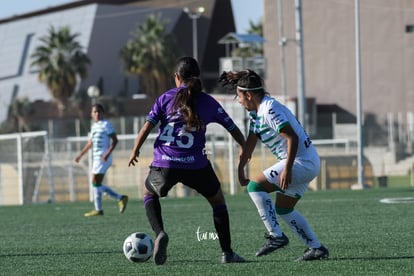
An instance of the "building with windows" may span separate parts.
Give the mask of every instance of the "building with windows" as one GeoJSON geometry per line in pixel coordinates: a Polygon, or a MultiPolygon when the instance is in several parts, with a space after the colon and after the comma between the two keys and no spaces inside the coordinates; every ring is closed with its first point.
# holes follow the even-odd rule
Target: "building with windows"
{"type": "Polygon", "coordinates": [[[234,32],[235,28],[231,4],[231,0],[173,0],[169,1],[157,0],[86,0],[73,2],[8,18],[0,18],[0,106],[0,122],[5,119],[10,102],[16,97],[21,98],[27,97],[31,101],[51,101],[51,95],[44,84],[38,82],[36,68],[31,67],[30,57],[33,51],[39,44],[39,38],[46,35],[50,26],[58,27],[69,26],[72,33],[80,34],[77,38],[92,62],[88,72],[88,78],[80,82],[78,89],[86,89],[99,83],[103,88],[105,95],[117,96],[122,91],[128,90],[125,96],[131,97],[140,92],[138,81],[136,77],[126,75],[122,66],[119,54],[120,50],[131,37],[131,32],[140,24],[144,22],[149,14],[156,14],[168,22],[167,31],[174,35],[184,55],[193,55],[193,21],[183,9],[194,10],[200,7],[204,8],[203,12],[197,20],[196,24],[198,32],[197,42],[198,58],[202,69],[204,84],[207,90],[212,90],[217,82],[219,66],[219,58],[225,55],[225,47],[216,42],[228,32],[234,32]]]}
{"type": "MultiPolygon", "coordinates": [[[[414,71],[414,1],[399,0],[389,1],[371,1],[359,0],[359,5],[361,69],[361,101],[363,117],[365,142],[371,144],[388,144],[391,148],[394,141],[401,142],[414,141],[414,80],[412,76],[414,71]]],[[[355,0],[332,1],[328,0],[313,0],[311,1],[302,1],[302,20],[305,88],[306,97],[316,99],[318,106],[316,112],[319,119],[323,119],[323,110],[331,118],[323,123],[333,132],[332,123],[348,121],[349,116],[343,119],[338,117],[342,110],[354,115],[354,124],[357,111],[356,76],[356,23],[355,0]],[[335,112],[337,117],[333,119],[335,112]]],[[[267,64],[267,76],[266,83],[270,94],[281,95],[281,83],[284,74],[286,82],[286,91],[289,98],[296,98],[298,94],[297,44],[295,40],[297,27],[295,20],[295,4],[299,1],[273,0],[264,0],[264,36],[266,40],[264,44],[264,51],[267,64]],[[281,4],[282,18],[278,17],[278,4],[281,4]],[[284,35],[280,37],[279,26],[283,26],[284,35]],[[284,63],[280,62],[284,57],[284,63]],[[283,53],[279,45],[283,48],[283,53]]],[[[356,137],[356,127],[349,135],[356,137]]],[[[321,135],[323,131],[317,129],[316,134],[321,135]]],[[[335,133],[328,133],[331,137],[335,137],[335,133]]],[[[318,125],[324,125],[319,121],[318,125]]]]}

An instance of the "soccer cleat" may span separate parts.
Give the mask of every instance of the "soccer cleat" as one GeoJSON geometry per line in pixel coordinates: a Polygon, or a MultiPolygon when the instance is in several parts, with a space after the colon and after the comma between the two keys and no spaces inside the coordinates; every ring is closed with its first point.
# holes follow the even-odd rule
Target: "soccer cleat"
{"type": "Polygon", "coordinates": [[[282,237],[275,237],[266,233],[264,238],[268,240],[266,242],[263,246],[263,247],[256,252],[256,256],[259,257],[270,253],[274,251],[287,245],[288,245],[289,241],[288,237],[283,233],[282,232],[282,237]]]}
{"type": "Polygon", "coordinates": [[[89,212],[84,214],[85,217],[98,216],[103,216],[104,214],[103,210],[93,210],[89,212]]]}
{"type": "Polygon", "coordinates": [[[161,265],[165,263],[167,259],[167,248],[169,240],[168,236],[165,232],[161,231],[157,236],[154,243],[154,250],[153,255],[154,261],[156,265],[161,265]]]}
{"type": "Polygon", "coordinates": [[[317,248],[308,248],[304,251],[304,255],[296,260],[297,261],[305,261],[320,260],[327,259],[329,256],[329,250],[325,247],[322,245],[321,247],[317,248]]]}
{"type": "Polygon", "coordinates": [[[245,259],[234,252],[223,252],[222,255],[221,262],[222,264],[231,263],[240,263],[245,262],[245,259]]]}
{"type": "Polygon", "coordinates": [[[122,195],[120,200],[118,201],[119,211],[121,213],[123,213],[125,211],[128,201],[128,196],[124,195],[122,195]]]}

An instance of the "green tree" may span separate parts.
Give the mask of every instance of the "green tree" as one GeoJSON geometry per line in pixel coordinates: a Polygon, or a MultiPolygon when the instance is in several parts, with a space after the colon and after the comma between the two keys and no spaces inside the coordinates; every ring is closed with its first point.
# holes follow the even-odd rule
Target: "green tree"
{"type": "MultiPolygon", "coordinates": [[[[237,48],[232,51],[232,56],[235,57],[245,57],[243,58],[258,56],[263,56],[263,45],[261,44],[251,44],[247,45],[241,45],[237,48]]],[[[258,35],[263,36],[263,23],[261,19],[259,22],[255,23],[251,20],[249,20],[249,27],[248,34],[254,34],[258,35]]]]}
{"type": "Polygon", "coordinates": [[[30,101],[27,97],[21,99],[19,98],[14,98],[11,103],[9,107],[8,114],[9,112],[8,118],[9,122],[11,122],[14,127],[13,131],[21,132],[30,131],[32,130],[29,123],[30,121],[29,119],[31,115],[32,115],[34,111],[30,101]]]}
{"type": "Polygon", "coordinates": [[[249,28],[248,33],[251,34],[256,34],[262,36],[263,36],[263,21],[261,20],[255,24],[252,20],[249,20],[249,28]]]}
{"type": "Polygon", "coordinates": [[[159,15],[150,14],[142,25],[138,25],[136,29],[131,33],[132,37],[120,51],[120,56],[127,73],[137,75],[139,80],[141,90],[148,96],[155,97],[167,89],[171,85],[170,80],[174,63],[178,56],[179,52],[176,42],[171,34],[166,33],[167,22],[161,20],[159,15]]]}
{"type": "Polygon", "coordinates": [[[39,39],[41,43],[35,50],[31,56],[32,60],[31,66],[37,67],[39,71],[38,77],[39,81],[45,83],[50,91],[52,96],[57,103],[60,113],[67,107],[69,99],[75,91],[78,79],[84,79],[87,75],[87,67],[91,62],[89,58],[84,52],[80,44],[76,39],[80,34],[72,34],[69,27],[63,27],[56,30],[52,25],[48,30],[48,34],[39,39]]]}

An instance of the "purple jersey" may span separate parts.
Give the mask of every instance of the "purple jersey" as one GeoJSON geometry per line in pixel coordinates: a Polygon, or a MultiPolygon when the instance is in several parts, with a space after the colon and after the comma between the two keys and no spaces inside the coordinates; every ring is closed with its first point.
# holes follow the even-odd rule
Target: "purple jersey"
{"type": "MultiPolygon", "coordinates": [[[[186,124],[177,113],[170,113],[176,95],[180,88],[175,88],[166,92],[157,98],[147,118],[154,126],[160,121],[160,125],[158,131],[158,135],[154,143],[154,158],[152,164],[154,166],[168,168],[197,169],[205,167],[208,163],[205,147],[206,139],[205,135],[206,128],[196,131],[185,131],[186,124]]],[[[218,102],[213,97],[203,92],[197,96],[196,110],[199,117],[206,127],[210,123],[217,123],[221,125],[229,131],[233,130],[236,126],[233,121],[218,102]]]]}

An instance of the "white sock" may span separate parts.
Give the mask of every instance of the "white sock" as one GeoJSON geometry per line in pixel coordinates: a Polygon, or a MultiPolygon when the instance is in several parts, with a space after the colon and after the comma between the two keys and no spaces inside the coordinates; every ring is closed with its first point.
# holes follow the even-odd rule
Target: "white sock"
{"type": "Polygon", "coordinates": [[[93,187],[94,196],[94,200],[95,210],[100,211],[102,210],[102,194],[101,187],[93,187]]]}
{"type": "Polygon", "coordinates": [[[105,193],[109,196],[118,200],[122,199],[121,198],[121,195],[116,192],[109,187],[104,185],[99,186],[101,187],[101,191],[104,193],[105,193]]]}
{"type": "Polygon", "coordinates": [[[308,248],[319,248],[321,245],[320,241],[319,241],[306,220],[300,213],[295,210],[293,210],[293,211],[287,214],[280,215],[282,219],[286,222],[297,236],[305,243],[308,248]]]}
{"type": "Polygon", "coordinates": [[[269,234],[275,237],[278,236],[282,236],[282,231],[278,222],[275,207],[270,196],[268,192],[249,192],[249,195],[254,203],[265,226],[269,234]]]}

